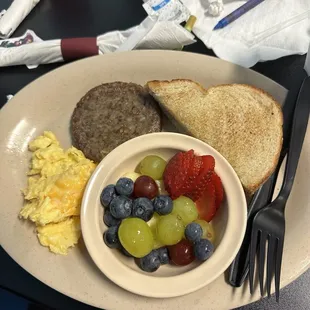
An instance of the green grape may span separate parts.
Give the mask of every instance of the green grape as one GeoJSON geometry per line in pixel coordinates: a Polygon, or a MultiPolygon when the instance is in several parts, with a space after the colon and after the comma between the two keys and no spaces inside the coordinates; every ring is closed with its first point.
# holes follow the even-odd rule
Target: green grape
{"type": "Polygon", "coordinates": [[[147,222],[148,226],[149,225],[153,235],[154,240],[154,244],[153,249],[157,249],[164,246],[158,239],[157,234],[157,224],[160,218],[160,216],[156,213],[154,213],[154,214],[150,221],[147,222]]]}
{"type": "Polygon", "coordinates": [[[119,228],[118,233],[119,239],[123,247],[133,256],[139,258],[144,257],[152,251],[154,245],[154,241],[152,232],[149,226],[146,222],[141,219],[137,218],[128,218],[123,220],[119,228]]]}
{"type": "Polygon", "coordinates": [[[173,207],[172,214],[175,214],[180,216],[185,226],[192,222],[198,218],[198,212],[195,203],[189,198],[184,196],[180,196],[180,197],[174,200],[173,203],[173,207]]]}
{"type": "Polygon", "coordinates": [[[130,179],[134,182],[135,182],[137,178],[141,176],[141,174],[134,172],[129,172],[125,174],[122,176],[130,179]]]}
{"type": "Polygon", "coordinates": [[[194,221],[194,222],[199,224],[202,228],[203,232],[202,238],[206,238],[207,239],[213,243],[214,243],[215,237],[215,233],[212,224],[205,221],[205,220],[198,219],[194,221]]]}
{"type": "Polygon", "coordinates": [[[165,245],[173,245],[178,243],[182,238],[183,237],[185,228],[183,223],[180,217],[176,215],[172,214],[168,214],[170,215],[161,216],[157,224],[157,237],[159,241],[160,242],[165,245]]]}
{"type": "Polygon", "coordinates": [[[138,169],[141,174],[149,176],[155,180],[157,180],[162,179],[162,178],[166,165],[167,164],[165,160],[158,156],[153,155],[149,155],[144,158],[140,163],[138,169]]]}

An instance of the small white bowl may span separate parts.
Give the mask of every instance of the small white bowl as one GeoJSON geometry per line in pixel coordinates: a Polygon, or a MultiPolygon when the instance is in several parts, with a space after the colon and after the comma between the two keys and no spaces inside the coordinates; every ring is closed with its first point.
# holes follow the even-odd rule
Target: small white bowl
{"type": "Polygon", "coordinates": [[[165,132],[144,135],[126,142],[115,149],[104,158],[98,166],[89,181],[84,194],[81,211],[81,222],[83,238],[89,253],[98,268],[111,280],[124,289],[143,296],[161,298],[174,297],[190,293],[201,288],[210,283],[223,273],[229,266],[240,248],[245,232],[247,216],[247,209],[246,200],[242,186],[235,172],[226,159],[210,146],[199,140],[186,135],[165,132]],[[115,184],[117,180],[127,172],[133,172],[139,163],[145,156],[153,154],[158,155],[168,160],[178,151],[186,151],[192,149],[198,155],[212,155],[215,159],[216,164],[215,169],[217,174],[221,177],[225,192],[225,199],[212,222],[215,230],[216,237],[214,254],[206,261],[202,263],[195,263],[182,267],[170,265],[161,266],[155,273],[146,273],[139,269],[132,258],[126,257],[117,250],[113,250],[107,247],[103,240],[103,233],[107,228],[103,222],[103,209],[100,203],[100,194],[104,187],[111,183],[115,184]]]}

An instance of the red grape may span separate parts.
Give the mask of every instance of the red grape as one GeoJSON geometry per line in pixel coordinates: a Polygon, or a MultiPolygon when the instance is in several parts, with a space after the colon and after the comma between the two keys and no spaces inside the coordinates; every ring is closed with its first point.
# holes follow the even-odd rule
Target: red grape
{"type": "Polygon", "coordinates": [[[158,187],[156,183],[151,177],[147,176],[142,176],[138,177],[134,184],[134,196],[137,197],[145,197],[149,199],[152,199],[157,196],[159,192],[158,187]]]}
{"type": "Polygon", "coordinates": [[[181,240],[180,242],[174,245],[168,247],[170,259],[175,265],[184,266],[189,264],[193,262],[195,258],[193,248],[193,246],[191,242],[187,240],[181,240]]]}

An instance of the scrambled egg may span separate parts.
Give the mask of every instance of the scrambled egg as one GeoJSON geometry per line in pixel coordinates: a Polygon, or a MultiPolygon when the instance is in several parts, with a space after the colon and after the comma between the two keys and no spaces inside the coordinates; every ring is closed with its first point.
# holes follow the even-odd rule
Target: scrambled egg
{"type": "Polygon", "coordinates": [[[77,243],[79,238],[81,234],[80,225],[80,221],[78,217],[71,217],[64,221],[54,224],[50,224],[43,226],[37,226],[37,233],[40,243],[44,246],[49,247],[51,251],[55,253],[60,254],[66,255],[69,247],[73,247],[77,243]]]}
{"type": "Polygon", "coordinates": [[[28,173],[28,185],[24,192],[25,204],[20,213],[20,217],[33,221],[37,226],[38,237],[41,244],[49,247],[52,252],[66,255],[68,247],[74,246],[80,237],[79,218],[81,201],[86,184],[96,166],[93,162],[85,158],[82,152],[72,146],[66,151],[61,148],[58,141],[53,133],[47,131],[29,144],[29,150],[33,152],[31,160],[30,169],[28,173]]]}

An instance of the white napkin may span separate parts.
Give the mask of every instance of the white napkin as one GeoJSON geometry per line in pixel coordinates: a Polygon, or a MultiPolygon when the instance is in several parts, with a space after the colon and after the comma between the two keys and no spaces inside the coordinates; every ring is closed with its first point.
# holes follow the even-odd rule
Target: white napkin
{"type": "MultiPolygon", "coordinates": [[[[176,23],[171,21],[170,22],[164,21],[166,22],[157,22],[149,33],[137,44],[136,49],[166,49],[170,50],[179,49],[183,46],[187,46],[196,42],[194,35],[188,31],[183,27],[176,23]]],[[[135,26],[125,31],[114,31],[110,32],[98,37],[100,51],[103,53],[107,53],[116,51],[120,45],[124,43],[133,33],[136,33],[136,31],[139,26],[135,26]]]]}
{"type": "MultiPolygon", "coordinates": [[[[60,62],[64,61],[61,52],[61,39],[43,41],[37,37],[33,31],[29,30],[21,37],[8,39],[0,41],[0,63],[0,67],[25,64],[29,68],[34,68],[41,64],[60,62]],[[24,43],[27,36],[35,39],[29,41],[29,43],[24,43]],[[14,45],[13,42],[17,42],[17,46],[11,47],[1,47],[2,46],[14,45]]],[[[183,46],[191,44],[196,42],[194,35],[186,30],[178,24],[173,22],[157,22],[149,33],[140,41],[136,47],[138,49],[179,49],[183,46]]],[[[116,51],[121,44],[125,42],[130,35],[135,32],[137,26],[124,31],[112,31],[97,37],[97,45],[99,49],[99,53],[108,53],[116,51]]]]}
{"type": "MultiPolygon", "coordinates": [[[[118,52],[123,51],[129,51],[137,47],[144,37],[145,39],[149,33],[157,33],[155,25],[161,22],[173,22],[174,28],[179,24],[185,21],[187,21],[190,16],[188,9],[178,0],[144,0],[143,6],[148,15],[134,30],[126,40],[120,46],[116,51],[118,52]]],[[[173,37],[169,35],[171,32],[168,33],[162,32],[164,42],[168,42],[167,39],[173,41],[173,37]]],[[[178,48],[183,47],[180,44],[178,48]]]]}
{"type": "Polygon", "coordinates": [[[149,34],[158,22],[159,21],[158,16],[147,16],[136,28],[134,32],[118,47],[117,52],[128,51],[132,50],[137,47],[140,42],[149,34]]]}
{"type": "MultiPolygon", "coordinates": [[[[143,6],[146,10],[148,15],[142,23],[125,31],[114,31],[98,36],[96,40],[99,54],[135,49],[182,49],[182,47],[196,42],[195,37],[192,33],[183,28],[179,23],[187,20],[190,14],[188,9],[178,0],[145,0],[143,6]]],[[[25,64],[29,69],[34,68],[41,64],[51,63],[64,61],[62,53],[62,46],[66,45],[65,53],[74,51],[80,51],[74,55],[85,56],[84,52],[81,54],[81,49],[91,50],[91,56],[96,53],[96,46],[91,46],[93,41],[84,41],[83,45],[78,45],[77,40],[63,41],[60,39],[44,41],[37,37],[33,31],[29,30],[22,37],[3,40],[0,40],[0,66],[20,65],[25,64]]],[[[10,9],[14,6],[16,14],[16,6],[19,1],[30,4],[29,0],[17,0],[11,5],[10,9]]],[[[33,7],[39,0],[32,0],[33,7]]]]}
{"type": "Polygon", "coordinates": [[[210,16],[208,11],[209,7],[209,0],[181,0],[184,4],[197,19],[193,31],[204,43],[208,48],[213,49],[216,55],[221,58],[246,67],[252,66],[259,61],[264,61],[276,59],[285,56],[295,54],[303,54],[307,52],[310,40],[310,0],[266,0],[223,29],[214,31],[211,31],[218,21],[246,2],[247,1],[229,0],[224,0],[224,9],[221,14],[217,17],[210,16]]]}
{"type": "Polygon", "coordinates": [[[0,18],[0,38],[4,39],[10,37],[10,36],[24,19],[27,16],[40,0],[14,0],[12,4],[11,5],[0,18]]]}

